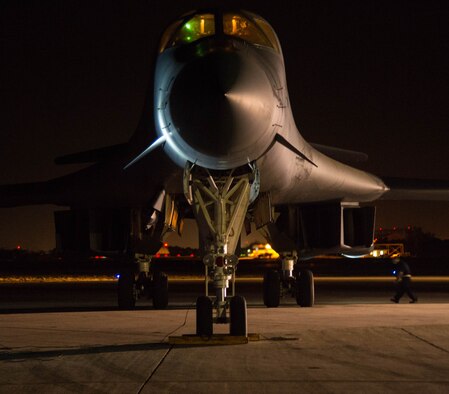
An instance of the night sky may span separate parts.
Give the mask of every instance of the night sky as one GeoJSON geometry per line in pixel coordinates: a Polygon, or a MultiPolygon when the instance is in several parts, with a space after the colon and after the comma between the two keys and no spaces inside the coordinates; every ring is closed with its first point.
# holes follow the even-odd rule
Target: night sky
{"type": "MultiPolygon", "coordinates": [[[[279,36],[284,54],[290,99],[297,124],[307,141],[362,151],[371,159],[360,167],[378,175],[449,180],[449,1],[378,1],[258,1],[221,1],[258,13],[270,22],[279,36]]],[[[175,18],[192,9],[219,4],[213,1],[25,1],[21,2],[4,0],[0,4],[0,96],[1,100],[0,147],[0,184],[45,180],[73,171],[77,166],[57,166],[52,162],[56,156],[127,141],[132,134],[139,119],[159,38],[166,26],[175,18]]],[[[53,206],[0,209],[0,247],[13,247],[19,244],[31,249],[49,249],[54,247],[53,206]]],[[[415,225],[444,238],[449,238],[449,203],[395,203],[379,203],[377,224],[385,227],[415,225]]]]}

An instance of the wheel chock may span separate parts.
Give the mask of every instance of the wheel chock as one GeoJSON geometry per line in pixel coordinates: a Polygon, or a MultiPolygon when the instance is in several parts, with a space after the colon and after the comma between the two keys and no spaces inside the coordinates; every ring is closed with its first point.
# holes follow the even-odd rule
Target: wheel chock
{"type": "Polygon", "coordinates": [[[211,336],[200,336],[192,334],[188,334],[180,336],[169,336],[168,341],[170,345],[178,345],[191,346],[208,345],[206,346],[215,345],[231,345],[246,344],[251,341],[260,341],[260,334],[251,333],[246,336],[232,336],[228,334],[215,334],[211,336]]]}

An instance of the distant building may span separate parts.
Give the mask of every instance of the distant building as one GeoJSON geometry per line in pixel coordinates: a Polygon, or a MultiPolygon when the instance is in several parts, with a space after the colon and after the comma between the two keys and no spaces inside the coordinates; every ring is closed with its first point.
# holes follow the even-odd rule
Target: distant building
{"type": "Polygon", "coordinates": [[[369,257],[382,258],[393,258],[401,256],[409,255],[410,254],[405,252],[403,243],[375,243],[373,251],[369,255],[369,257]]]}

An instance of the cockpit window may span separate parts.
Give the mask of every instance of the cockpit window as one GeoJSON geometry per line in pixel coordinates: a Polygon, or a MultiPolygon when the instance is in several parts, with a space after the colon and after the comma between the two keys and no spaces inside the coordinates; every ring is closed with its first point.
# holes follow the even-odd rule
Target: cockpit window
{"type": "Polygon", "coordinates": [[[213,14],[198,14],[186,21],[177,21],[167,29],[162,38],[160,48],[160,52],[168,48],[182,44],[185,44],[193,42],[201,38],[215,34],[215,20],[213,14]]]}
{"type": "Polygon", "coordinates": [[[266,36],[270,42],[272,47],[277,51],[280,52],[280,47],[279,42],[275,33],[274,32],[272,27],[263,19],[259,17],[254,17],[254,20],[256,23],[266,36]]]}
{"type": "Polygon", "coordinates": [[[226,13],[223,17],[223,30],[226,35],[235,36],[254,44],[269,47],[279,51],[277,40],[270,26],[263,19],[256,17],[251,20],[239,14],[226,13]]]}
{"type": "Polygon", "coordinates": [[[244,14],[238,13],[224,13],[222,21],[222,31],[216,31],[216,25],[221,30],[221,25],[213,13],[201,13],[186,17],[175,22],[164,32],[160,46],[159,51],[162,52],[166,49],[177,46],[194,42],[204,37],[221,34],[240,38],[252,44],[268,47],[280,52],[280,47],[276,36],[272,28],[265,20],[258,16],[245,11],[244,14]]]}

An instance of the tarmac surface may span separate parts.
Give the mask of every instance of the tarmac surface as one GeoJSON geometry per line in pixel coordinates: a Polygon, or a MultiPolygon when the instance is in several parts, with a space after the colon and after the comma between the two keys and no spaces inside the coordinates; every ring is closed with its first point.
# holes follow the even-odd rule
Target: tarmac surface
{"type": "MultiPolygon", "coordinates": [[[[350,392],[379,393],[419,392],[426,393],[449,393],[449,278],[415,278],[414,286],[419,298],[419,304],[409,304],[404,298],[399,305],[388,302],[394,290],[391,278],[316,278],[317,304],[312,308],[299,308],[292,299],[285,299],[281,307],[268,309],[262,306],[259,279],[245,280],[236,286],[248,299],[248,332],[260,334],[260,340],[243,345],[213,346],[207,344],[196,346],[168,345],[168,336],[195,333],[195,314],[193,303],[203,285],[198,281],[170,281],[170,308],[163,311],[151,310],[151,301],[141,301],[135,311],[118,311],[115,306],[115,282],[110,278],[95,282],[69,280],[65,283],[16,283],[5,281],[0,287],[0,393],[29,393],[34,392],[57,393],[73,392],[100,393],[277,393],[346,393],[350,392]]],[[[214,332],[227,333],[227,325],[214,325],[214,332]]]]}

